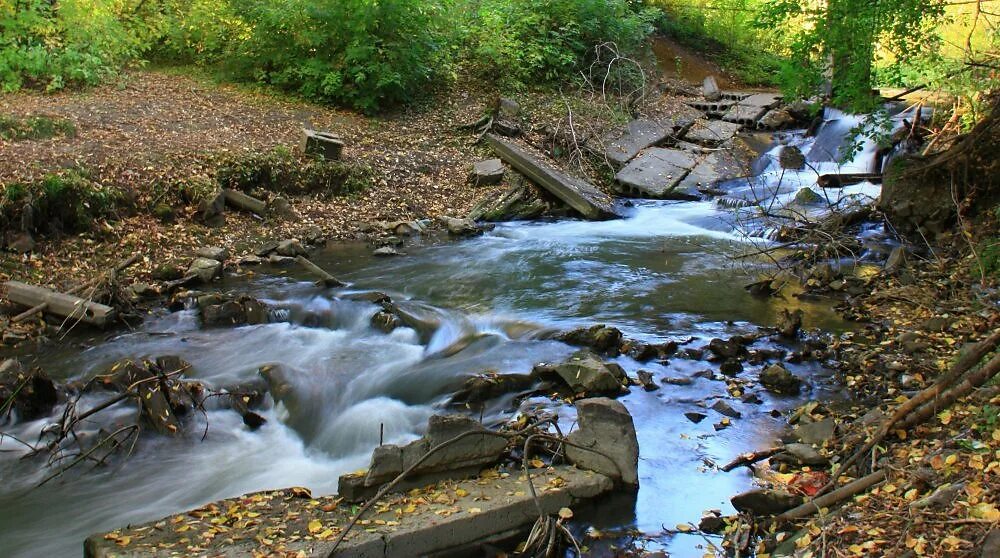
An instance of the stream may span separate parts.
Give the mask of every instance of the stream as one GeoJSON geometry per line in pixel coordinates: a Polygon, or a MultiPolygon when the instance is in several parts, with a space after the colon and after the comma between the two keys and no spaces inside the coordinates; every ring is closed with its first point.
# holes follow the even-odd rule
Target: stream
{"type": "MultiPolygon", "coordinates": [[[[375,259],[368,244],[336,244],[311,257],[350,287],[324,290],[298,271],[264,270],[254,277],[228,278],[219,288],[243,291],[269,303],[283,321],[248,327],[201,329],[195,310],[154,313],[135,332],[111,334],[78,333],[67,343],[38,354],[36,363],[56,379],[86,379],[123,357],[176,355],[194,364],[190,375],[218,388],[252,381],[263,364],[282,364],[294,393],[293,404],[277,404],[261,412],[268,422],[253,433],[233,411],[218,409],[193,417],[185,435],[174,438],[145,437],[129,458],[92,471],[82,466],[41,487],[32,488],[52,472],[35,461],[19,460],[24,449],[5,438],[0,448],[0,546],[5,556],[79,556],[88,534],[161,517],[246,492],[292,486],[307,486],[316,494],[334,493],[339,475],[365,467],[383,429],[387,444],[415,439],[467,376],[488,371],[527,373],[535,363],[561,360],[577,349],[545,338],[545,332],[602,323],[622,329],[626,337],[653,342],[673,340],[692,348],[775,323],[781,308],[802,308],[806,326],[834,333],[847,327],[826,304],[810,304],[794,298],[761,301],[743,290],[757,276],[733,264],[729,257],[745,248],[746,237],[733,231],[733,211],[711,202],[634,201],[620,220],[593,222],[571,220],[505,223],[481,237],[454,243],[428,238],[405,245],[406,257],[375,259]],[[404,327],[387,334],[371,328],[368,320],[380,307],[345,296],[366,291],[383,291],[412,311],[431,318],[439,325],[429,336],[404,327]],[[445,350],[470,337],[474,340],[459,351],[445,350]]],[[[750,405],[728,397],[726,383],[701,377],[689,385],[665,385],[650,393],[636,387],[621,399],[634,416],[640,447],[640,488],[634,501],[609,506],[587,524],[609,533],[635,528],[649,535],[647,549],[661,549],[673,556],[703,556],[705,543],[699,536],[663,534],[664,529],[698,519],[704,509],[732,510],[728,498],[752,485],[746,472],[719,473],[710,466],[770,444],[785,428],[785,419],[772,410],[785,411],[808,399],[834,398],[840,388],[818,363],[787,365],[809,385],[800,398],[772,396],[755,382],[748,389],[764,401],[750,405]],[[704,408],[722,397],[744,415],[725,430],[714,430],[722,416],[704,408]],[[686,411],[704,411],[710,418],[696,425],[683,416],[686,411]]],[[[785,199],[817,177],[814,169],[777,180],[773,161],[763,160],[756,179],[731,185],[732,194],[767,186],[785,199]]],[[[641,364],[625,356],[615,359],[632,377],[641,368],[658,378],[687,376],[718,365],[680,358],[641,364]]],[[[573,408],[541,397],[522,401],[521,408],[555,408],[568,428],[573,408]]],[[[52,418],[4,426],[4,430],[31,441],[52,418]]],[[[110,415],[127,422],[132,412],[125,406],[104,412],[89,434],[111,427],[110,415]]],[[[505,399],[483,411],[490,424],[516,415],[505,399]]],[[[840,196],[877,196],[877,187],[866,183],[836,192],[840,196]]],[[[813,145],[826,145],[822,129],[818,138],[790,137],[808,156],[813,145]]],[[[854,160],[871,160],[874,146],[866,146],[854,160]]],[[[813,159],[819,167],[838,166],[826,155],[813,159]]],[[[759,367],[750,367],[739,376],[755,379],[759,367]]],[[[99,403],[101,395],[85,397],[82,407],[99,403]]]]}

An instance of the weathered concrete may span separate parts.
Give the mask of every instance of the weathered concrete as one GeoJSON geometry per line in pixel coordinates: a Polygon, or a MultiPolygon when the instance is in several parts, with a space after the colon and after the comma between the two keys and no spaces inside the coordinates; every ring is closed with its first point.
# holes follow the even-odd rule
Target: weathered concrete
{"type": "Polygon", "coordinates": [[[696,157],[690,152],[675,149],[649,148],[617,174],[615,178],[622,193],[640,197],[646,197],[662,199],[693,199],[689,193],[678,191],[677,187],[696,163],[696,157]]]}
{"type": "Polygon", "coordinates": [[[487,136],[489,143],[503,159],[528,178],[564,202],[585,217],[593,220],[620,217],[613,208],[613,199],[593,185],[581,179],[566,175],[539,159],[520,147],[491,134],[487,136]]]}
{"type": "Polygon", "coordinates": [[[675,125],[667,125],[652,121],[639,119],[631,122],[623,129],[610,133],[604,140],[605,147],[604,155],[614,166],[620,167],[626,164],[644,149],[663,142],[675,132],[675,125]]]}
{"type": "Polygon", "coordinates": [[[704,112],[708,117],[719,118],[734,106],[735,102],[734,100],[724,98],[714,101],[693,101],[686,104],[691,107],[704,112]]]}
{"type": "Polygon", "coordinates": [[[728,122],[716,120],[697,120],[685,134],[684,139],[695,143],[714,146],[732,139],[741,129],[741,125],[728,122]]]}
{"type": "MultiPolygon", "coordinates": [[[[335,497],[312,498],[307,489],[295,488],[247,495],[214,503],[192,511],[145,524],[91,536],[84,544],[86,558],[131,558],[205,555],[237,558],[252,555],[296,555],[316,558],[332,556],[334,542],[351,518],[352,508],[335,497]]],[[[441,483],[404,494],[390,495],[364,517],[335,552],[338,557],[404,557],[424,555],[466,545],[497,533],[507,533],[531,524],[538,516],[525,476],[517,470],[508,473],[490,469],[477,478],[459,482],[441,483]]],[[[571,507],[612,490],[613,481],[604,475],[567,466],[532,469],[532,479],[544,514],[553,514],[563,507],[571,507]]]]}
{"type": "Polygon", "coordinates": [[[723,150],[710,153],[698,161],[697,165],[693,168],[675,188],[675,192],[687,194],[693,197],[701,193],[718,193],[715,189],[718,183],[750,175],[749,162],[741,157],[733,150],[723,150]]]}
{"type": "Polygon", "coordinates": [[[496,184],[502,181],[505,173],[503,162],[499,159],[490,159],[474,163],[470,179],[476,186],[496,184]]]}
{"type": "Polygon", "coordinates": [[[575,405],[577,410],[579,427],[567,437],[567,441],[579,447],[566,444],[566,456],[571,462],[583,468],[601,473],[624,484],[635,486],[639,485],[638,470],[639,447],[632,417],[622,403],[608,398],[593,398],[578,400],[575,405]]]}
{"type": "Polygon", "coordinates": [[[301,148],[304,153],[312,155],[319,155],[328,160],[337,160],[341,159],[344,146],[345,145],[341,137],[331,133],[308,129],[304,129],[301,144],[301,148]]]}
{"type": "Polygon", "coordinates": [[[736,103],[721,117],[723,121],[735,123],[750,128],[756,127],[756,124],[766,113],[768,109],[754,105],[747,105],[736,103]]]}

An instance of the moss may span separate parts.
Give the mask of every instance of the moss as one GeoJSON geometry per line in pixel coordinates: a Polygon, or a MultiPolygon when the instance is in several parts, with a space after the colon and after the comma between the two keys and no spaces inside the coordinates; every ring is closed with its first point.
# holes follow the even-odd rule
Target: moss
{"type": "Polygon", "coordinates": [[[161,223],[166,224],[173,223],[176,217],[173,208],[166,204],[161,203],[155,206],[153,210],[153,214],[161,223]]]}
{"type": "Polygon", "coordinates": [[[343,196],[361,191],[371,186],[373,173],[370,168],[363,165],[338,161],[330,161],[320,158],[298,156],[286,147],[279,147],[269,152],[251,154],[233,158],[223,162],[217,170],[216,177],[221,187],[248,192],[260,189],[269,192],[295,194],[319,194],[333,196],[343,196]]]}
{"type": "Polygon", "coordinates": [[[121,190],[103,185],[91,179],[86,171],[78,169],[69,169],[46,175],[37,181],[7,184],[3,186],[3,196],[0,200],[0,226],[3,230],[24,229],[37,233],[77,233],[89,230],[97,219],[114,218],[127,202],[127,198],[121,190]]]}
{"type": "Polygon", "coordinates": [[[60,136],[73,137],[76,133],[75,126],[71,121],[59,118],[40,116],[21,118],[9,116],[0,116],[0,138],[10,141],[47,139],[60,136]]]}

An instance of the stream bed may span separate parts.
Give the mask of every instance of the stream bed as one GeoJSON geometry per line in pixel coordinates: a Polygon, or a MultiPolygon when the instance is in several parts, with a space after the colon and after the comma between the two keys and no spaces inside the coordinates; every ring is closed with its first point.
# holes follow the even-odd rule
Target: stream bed
{"type": "MultiPolygon", "coordinates": [[[[626,337],[651,342],[674,340],[689,348],[775,324],[782,308],[803,309],[806,326],[834,333],[847,327],[826,304],[810,304],[794,298],[771,300],[754,299],[743,287],[757,277],[728,258],[745,247],[746,236],[733,231],[732,212],[711,202],[636,201],[623,209],[624,219],[600,222],[569,220],[507,223],[480,237],[463,241],[417,240],[404,247],[405,257],[378,259],[367,244],[336,244],[311,257],[350,286],[325,290],[299,272],[265,268],[253,277],[229,278],[219,288],[249,293],[277,308],[282,321],[257,326],[201,329],[195,310],[152,314],[135,332],[108,334],[76,333],[69,343],[41,352],[32,363],[59,379],[85,379],[101,372],[117,359],[177,355],[194,365],[189,375],[218,388],[255,380],[262,365],[283,364],[295,403],[274,405],[261,413],[268,423],[253,433],[233,411],[218,409],[194,417],[184,436],[172,438],[145,437],[129,458],[92,471],[81,467],[39,488],[32,488],[52,472],[35,461],[18,459],[24,451],[5,438],[0,450],[0,546],[5,556],[80,556],[86,535],[150,520],[246,492],[305,485],[316,494],[333,494],[340,474],[364,468],[375,445],[415,439],[467,376],[490,371],[527,373],[536,363],[562,360],[577,349],[545,337],[545,332],[602,323],[621,329],[626,337]],[[345,295],[379,290],[439,324],[431,335],[403,327],[387,334],[369,326],[378,306],[345,295]]],[[[833,398],[840,389],[819,363],[787,365],[808,384],[801,397],[774,397],[755,382],[760,366],[741,372],[764,403],[748,405],[729,398],[726,383],[698,376],[688,385],[663,384],[656,392],[636,388],[621,398],[635,419],[640,449],[640,488],[635,498],[594,515],[593,526],[605,532],[636,528],[649,536],[646,547],[678,556],[703,556],[705,542],[698,536],[664,533],[679,523],[696,522],[704,509],[731,511],[729,497],[752,486],[746,472],[719,473],[711,465],[771,444],[787,425],[780,413],[808,400],[833,398]],[[708,409],[716,398],[724,398],[744,416],[719,432],[712,426],[723,417],[708,409]],[[683,416],[692,410],[710,416],[696,425],[683,416]]],[[[718,365],[680,358],[642,364],[624,356],[616,359],[632,377],[641,368],[658,379],[684,377],[718,365]]],[[[7,426],[3,429],[30,441],[55,417],[7,426]]],[[[554,408],[567,427],[572,423],[572,406],[534,397],[520,406],[554,408]]],[[[516,415],[506,400],[481,411],[485,422],[496,422],[516,415]]],[[[132,411],[122,406],[116,417],[126,421],[132,411]]],[[[105,417],[91,431],[112,427],[105,417]]],[[[848,194],[869,194],[870,183],[848,194]]],[[[101,398],[88,396],[81,403],[95,405],[101,398]]]]}

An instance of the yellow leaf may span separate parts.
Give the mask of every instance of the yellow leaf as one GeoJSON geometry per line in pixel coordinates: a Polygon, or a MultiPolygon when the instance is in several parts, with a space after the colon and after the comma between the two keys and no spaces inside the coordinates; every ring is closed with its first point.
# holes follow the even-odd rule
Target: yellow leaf
{"type": "Polygon", "coordinates": [[[975,518],[984,519],[990,521],[1000,521],[1000,511],[991,503],[984,502],[971,507],[969,511],[970,515],[975,518]]]}
{"type": "Polygon", "coordinates": [[[690,525],[684,524],[677,524],[676,526],[676,530],[680,532],[690,532],[692,529],[690,525]]]}
{"type": "Polygon", "coordinates": [[[952,414],[950,410],[946,410],[941,412],[938,416],[942,424],[948,425],[952,419],[952,414]]]}
{"type": "Polygon", "coordinates": [[[573,511],[567,507],[563,507],[558,511],[558,516],[563,519],[569,519],[573,517],[573,511]]]}
{"type": "Polygon", "coordinates": [[[127,536],[120,536],[116,541],[116,545],[124,547],[129,545],[131,541],[131,537],[127,536]]]}
{"type": "Polygon", "coordinates": [[[469,514],[473,514],[472,515],[481,513],[482,512],[481,508],[477,507],[472,507],[467,510],[469,514]]]}
{"type": "Polygon", "coordinates": [[[945,465],[949,466],[954,464],[957,462],[958,458],[957,454],[950,454],[945,460],[945,465]]]}
{"type": "Polygon", "coordinates": [[[308,523],[308,529],[310,533],[316,533],[322,530],[323,526],[321,521],[314,519],[308,523]]]}
{"type": "Polygon", "coordinates": [[[537,459],[532,459],[529,463],[530,466],[534,468],[541,468],[545,466],[544,462],[539,459],[535,458],[537,459]]]}
{"type": "Polygon", "coordinates": [[[469,493],[465,490],[461,488],[459,488],[455,490],[455,494],[459,497],[464,497],[468,495],[469,493]]]}

